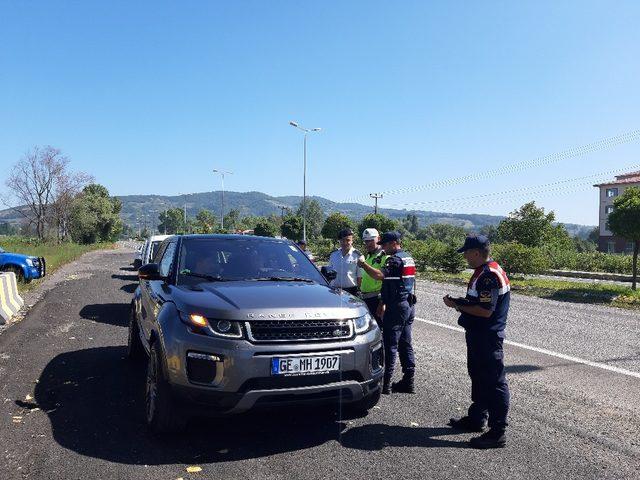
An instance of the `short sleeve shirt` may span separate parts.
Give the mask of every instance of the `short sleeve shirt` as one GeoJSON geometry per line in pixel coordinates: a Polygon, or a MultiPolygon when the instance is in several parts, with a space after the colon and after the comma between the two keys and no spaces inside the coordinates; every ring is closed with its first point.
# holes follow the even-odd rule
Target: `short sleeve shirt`
{"type": "Polygon", "coordinates": [[[334,269],[337,273],[336,279],[331,282],[331,285],[335,287],[346,288],[358,287],[357,280],[360,276],[360,270],[357,264],[358,259],[361,255],[359,251],[353,248],[345,255],[343,255],[341,250],[339,249],[331,253],[328,266],[334,269]]]}

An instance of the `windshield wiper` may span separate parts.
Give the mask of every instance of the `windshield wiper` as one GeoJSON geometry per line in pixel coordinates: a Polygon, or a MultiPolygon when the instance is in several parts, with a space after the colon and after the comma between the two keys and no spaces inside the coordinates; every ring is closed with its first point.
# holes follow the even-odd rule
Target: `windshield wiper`
{"type": "Polygon", "coordinates": [[[311,279],[302,277],[288,277],[272,276],[265,277],[253,278],[245,279],[248,281],[283,281],[298,282],[315,283],[315,281],[311,279]]]}
{"type": "Polygon", "coordinates": [[[181,270],[180,275],[190,276],[200,278],[202,278],[212,282],[221,281],[229,281],[225,279],[218,275],[212,275],[194,272],[186,271],[182,271],[181,270]]]}

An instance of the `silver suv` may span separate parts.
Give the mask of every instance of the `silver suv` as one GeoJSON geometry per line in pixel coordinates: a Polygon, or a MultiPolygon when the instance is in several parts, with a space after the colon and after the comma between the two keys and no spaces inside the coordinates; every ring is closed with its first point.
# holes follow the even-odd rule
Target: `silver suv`
{"type": "Polygon", "coordinates": [[[358,410],[366,411],[378,403],[384,364],[381,334],[363,302],[347,293],[331,288],[328,282],[336,273],[323,269],[322,274],[301,250],[289,240],[237,235],[178,235],[166,239],[159,248],[155,262],[139,268],[139,284],[132,303],[129,331],[128,353],[131,358],[148,358],[145,401],[146,420],[151,429],[158,432],[179,429],[191,414],[224,415],[242,412],[257,407],[343,402],[358,410]]]}

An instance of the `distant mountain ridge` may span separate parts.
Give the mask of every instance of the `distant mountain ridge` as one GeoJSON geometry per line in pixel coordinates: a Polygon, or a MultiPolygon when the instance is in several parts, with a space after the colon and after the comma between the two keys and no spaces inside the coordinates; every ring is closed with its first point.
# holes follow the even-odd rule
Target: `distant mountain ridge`
{"type": "MultiPolygon", "coordinates": [[[[187,216],[194,217],[201,209],[207,209],[219,217],[221,204],[221,191],[213,191],[174,196],[150,195],[133,195],[119,196],[123,206],[121,216],[124,222],[132,226],[144,224],[154,229],[159,224],[158,215],[167,208],[187,208],[187,216]]],[[[282,211],[280,207],[286,207],[294,211],[302,200],[302,196],[290,196],[274,197],[261,192],[242,192],[224,191],[225,213],[234,208],[239,210],[242,216],[254,215],[256,216],[281,215],[282,211]]],[[[421,227],[435,223],[447,223],[461,226],[468,230],[477,230],[486,225],[496,225],[506,217],[481,214],[463,214],[416,210],[405,210],[380,208],[379,212],[395,219],[404,219],[410,212],[417,216],[421,227]]],[[[308,197],[317,201],[326,215],[335,212],[340,212],[354,219],[358,220],[368,213],[373,213],[373,206],[356,203],[341,203],[317,196],[308,197]]],[[[0,221],[15,224],[19,223],[23,217],[12,209],[0,210],[0,221]]],[[[573,224],[565,224],[570,234],[585,238],[593,227],[573,224]]]]}

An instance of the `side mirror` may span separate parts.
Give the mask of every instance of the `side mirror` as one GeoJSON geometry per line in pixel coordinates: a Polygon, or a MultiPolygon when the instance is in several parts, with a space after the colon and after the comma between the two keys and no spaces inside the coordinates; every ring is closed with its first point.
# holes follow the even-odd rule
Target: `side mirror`
{"type": "Polygon", "coordinates": [[[140,280],[150,280],[148,281],[157,280],[162,280],[165,278],[160,275],[159,266],[157,263],[149,263],[139,268],[138,272],[138,276],[140,280]]]}
{"type": "Polygon", "coordinates": [[[336,279],[337,276],[337,272],[333,269],[329,267],[325,266],[321,266],[321,273],[327,281],[331,281],[336,279]]]}

